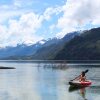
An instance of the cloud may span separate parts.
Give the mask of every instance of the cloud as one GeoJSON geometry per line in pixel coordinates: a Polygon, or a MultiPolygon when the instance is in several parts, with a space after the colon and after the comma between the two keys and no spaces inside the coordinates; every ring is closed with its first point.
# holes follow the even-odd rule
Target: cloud
{"type": "Polygon", "coordinates": [[[0,8],[0,23],[3,23],[9,21],[9,19],[19,17],[24,14],[32,11],[28,9],[21,9],[17,8],[13,5],[1,5],[0,8]]]}
{"type": "Polygon", "coordinates": [[[3,23],[8,21],[9,19],[19,17],[26,13],[33,12],[32,5],[33,7],[34,0],[11,0],[10,2],[9,0],[9,4],[6,0],[5,2],[7,3],[0,4],[0,23],[3,23]]]}
{"type": "MultiPolygon", "coordinates": [[[[57,13],[59,9],[57,8],[56,7],[53,11],[53,8],[47,8],[41,15],[37,14],[32,11],[29,12],[26,10],[21,9],[18,11],[19,8],[16,8],[15,5],[9,5],[11,6],[6,5],[2,5],[2,7],[0,9],[2,9],[0,17],[1,21],[0,19],[0,46],[11,46],[9,45],[16,46],[18,44],[24,43],[28,44],[29,43],[35,43],[40,40],[43,39],[42,34],[39,36],[37,33],[37,32],[42,26],[44,21],[48,21],[50,20],[52,15],[57,13]],[[15,7],[11,11],[12,6],[15,7]],[[3,23],[7,22],[6,23],[6,24],[3,23]],[[17,17],[19,18],[16,18],[17,17]]],[[[17,2],[18,6],[19,6],[20,2],[17,2]]]]}
{"type": "Polygon", "coordinates": [[[19,8],[22,8],[31,6],[37,1],[31,0],[13,0],[13,5],[19,8]]]}
{"type": "MultiPolygon", "coordinates": [[[[34,0],[12,0],[14,1],[10,4],[1,5],[0,8],[0,46],[7,46],[11,45],[14,46],[18,44],[19,43],[23,43],[23,42],[27,44],[30,43],[34,43],[44,38],[45,37],[50,37],[51,34],[52,36],[52,38],[56,33],[56,36],[61,38],[62,37],[66,34],[70,32],[75,31],[81,30],[93,27],[94,26],[99,26],[100,24],[100,9],[99,11],[100,4],[100,0],[67,0],[64,5],[54,6],[55,5],[50,6],[44,10],[42,8],[41,12],[35,12],[33,7],[35,3],[34,0]],[[38,32],[40,32],[40,35],[38,35],[38,32]],[[55,34],[54,33],[55,31],[55,34]]],[[[41,2],[38,1],[36,1],[37,3],[36,3],[38,6],[38,2],[39,2],[40,5],[41,2]]]]}
{"type": "Polygon", "coordinates": [[[45,10],[43,14],[44,19],[48,20],[49,21],[51,19],[52,15],[58,15],[61,11],[60,7],[58,6],[56,7],[50,7],[45,10]]]}
{"type": "Polygon", "coordinates": [[[0,37],[1,35],[0,40],[3,40],[1,41],[0,41],[0,45],[8,46],[9,45],[15,46],[19,43],[27,43],[25,44],[30,43],[34,43],[42,39],[42,36],[39,36],[35,34],[36,32],[41,26],[43,20],[42,17],[34,13],[27,13],[23,15],[18,19],[20,20],[10,19],[8,23],[8,27],[4,25],[0,25],[0,37]],[[5,41],[7,42],[3,42],[3,43],[2,45],[2,41],[5,41]]]}
{"type": "Polygon", "coordinates": [[[100,0],[67,0],[66,4],[61,7],[63,13],[62,18],[61,16],[58,20],[58,22],[56,26],[57,28],[61,29],[61,32],[58,33],[57,36],[62,35],[62,37],[68,32],[75,31],[79,30],[84,29],[86,28],[88,24],[91,25],[90,27],[89,25],[90,29],[92,25],[100,25],[100,8],[99,10],[100,4],[100,0]]]}

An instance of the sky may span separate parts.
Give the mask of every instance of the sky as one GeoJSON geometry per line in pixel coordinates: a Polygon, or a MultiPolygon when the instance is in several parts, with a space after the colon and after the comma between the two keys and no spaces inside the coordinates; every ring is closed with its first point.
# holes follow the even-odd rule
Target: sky
{"type": "Polygon", "coordinates": [[[36,43],[36,42],[41,40],[55,37],[60,38],[64,37],[64,35],[69,33],[75,31],[85,30],[97,27],[100,27],[100,0],[0,0],[0,47],[11,46],[15,46],[18,44],[27,44],[27,45],[36,43]]]}

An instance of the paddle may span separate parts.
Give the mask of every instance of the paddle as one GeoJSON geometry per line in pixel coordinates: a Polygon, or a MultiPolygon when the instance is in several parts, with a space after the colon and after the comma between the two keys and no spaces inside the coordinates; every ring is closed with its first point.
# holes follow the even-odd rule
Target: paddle
{"type": "MultiPolygon", "coordinates": [[[[72,80],[69,81],[72,81],[78,78],[79,76],[80,78],[80,75],[76,77],[72,80]]],[[[89,71],[89,70],[88,69],[83,72],[86,73],[89,71]]]]}

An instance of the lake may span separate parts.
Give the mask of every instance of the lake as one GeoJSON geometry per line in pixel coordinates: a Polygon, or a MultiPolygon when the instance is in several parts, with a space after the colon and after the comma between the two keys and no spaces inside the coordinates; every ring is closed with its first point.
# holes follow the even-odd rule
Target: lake
{"type": "Polygon", "coordinates": [[[17,69],[0,69],[0,100],[100,100],[100,65],[99,61],[94,63],[73,63],[51,62],[45,62],[23,61],[0,61],[0,66],[9,67],[14,67],[17,69]],[[82,71],[86,70],[87,68],[89,71],[86,75],[88,79],[92,81],[92,85],[83,89],[74,90],[70,91],[69,89],[70,87],[68,83],[69,81],[70,80],[79,75],[81,72],[82,71]]]}

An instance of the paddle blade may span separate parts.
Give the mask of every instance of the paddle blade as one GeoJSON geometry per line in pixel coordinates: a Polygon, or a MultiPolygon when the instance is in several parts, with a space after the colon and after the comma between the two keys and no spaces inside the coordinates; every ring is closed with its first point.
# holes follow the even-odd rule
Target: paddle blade
{"type": "Polygon", "coordinates": [[[86,73],[90,70],[86,69],[88,70],[84,71],[84,73],[86,73]]]}

